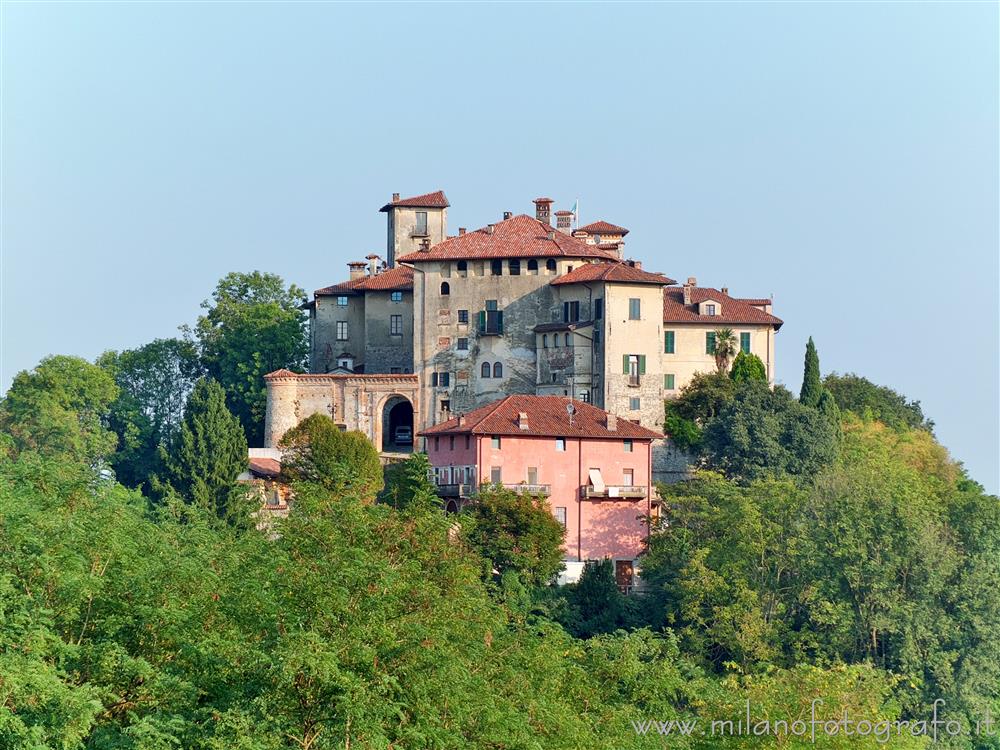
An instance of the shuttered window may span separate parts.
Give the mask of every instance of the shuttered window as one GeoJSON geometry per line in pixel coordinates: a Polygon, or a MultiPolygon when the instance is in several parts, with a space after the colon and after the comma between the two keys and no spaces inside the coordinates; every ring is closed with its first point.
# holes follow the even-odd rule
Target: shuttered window
{"type": "Polygon", "coordinates": [[[667,390],[675,390],[675,374],[664,374],[664,388],[667,390]]]}
{"type": "Polygon", "coordinates": [[[751,337],[750,332],[740,332],[740,341],[741,351],[746,354],[749,354],[751,350],[751,337]]]}
{"type": "Polygon", "coordinates": [[[715,345],[716,340],[716,336],[714,332],[706,332],[706,354],[714,354],[716,346],[715,345]]]}
{"type": "Polygon", "coordinates": [[[675,353],[675,331],[664,331],[664,353],[672,354],[675,353]]]}

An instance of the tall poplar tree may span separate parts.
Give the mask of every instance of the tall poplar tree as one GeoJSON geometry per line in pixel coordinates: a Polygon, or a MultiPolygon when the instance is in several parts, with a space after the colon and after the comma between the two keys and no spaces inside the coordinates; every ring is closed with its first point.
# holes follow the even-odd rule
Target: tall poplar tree
{"type": "Polygon", "coordinates": [[[818,353],[811,336],[807,343],[804,364],[804,374],[799,400],[803,404],[814,408],[818,407],[822,391],[818,353]]]}

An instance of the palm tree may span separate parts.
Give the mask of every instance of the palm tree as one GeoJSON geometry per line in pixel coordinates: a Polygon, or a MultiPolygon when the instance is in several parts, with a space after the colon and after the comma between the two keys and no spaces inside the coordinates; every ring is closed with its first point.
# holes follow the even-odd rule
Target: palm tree
{"type": "Polygon", "coordinates": [[[737,350],[737,340],[731,328],[724,328],[715,331],[715,347],[714,354],[718,372],[722,374],[726,373],[728,369],[730,360],[735,354],[737,350]]]}

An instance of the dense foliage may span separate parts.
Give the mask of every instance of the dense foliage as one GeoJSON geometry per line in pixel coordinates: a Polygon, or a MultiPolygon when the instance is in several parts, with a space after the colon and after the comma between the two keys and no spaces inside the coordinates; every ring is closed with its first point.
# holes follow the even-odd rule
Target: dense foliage
{"type": "Polygon", "coordinates": [[[766,367],[760,357],[752,353],[747,353],[740,351],[736,356],[729,374],[732,380],[737,382],[756,381],[766,383],[768,379],[766,367]]]}
{"type": "Polygon", "coordinates": [[[863,377],[853,374],[840,375],[831,372],[823,381],[824,388],[832,394],[840,410],[850,411],[865,419],[879,421],[895,429],[915,428],[931,431],[934,423],[924,417],[919,401],[909,401],[902,395],[887,387],[878,385],[863,377]]]}

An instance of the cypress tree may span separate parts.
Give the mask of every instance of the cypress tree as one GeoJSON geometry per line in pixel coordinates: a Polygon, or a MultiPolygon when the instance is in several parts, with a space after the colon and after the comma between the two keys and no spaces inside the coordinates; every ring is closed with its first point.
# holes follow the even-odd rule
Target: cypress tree
{"type": "Polygon", "coordinates": [[[814,408],[818,407],[823,388],[820,379],[820,371],[818,354],[811,336],[807,344],[804,363],[804,374],[799,400],[803,404],[814,408]]]}
{"type": "Polygon", "coordinates": [[[205,508],[214,510],[220,517],[225,517],[236,478],[247,466],[247,442],[240,422],[226,407],[224,390],[217,381],[203,378],[196,382],[186,404],[183,420],[169,450],[162,455],[167,483],[187,500],[205,508]]]}
{"type": "Polygon", "coordinates": [[[839,407],[831,392],[824,388],[820,397],[818,404],[818,409],[831,425],[838,440],[842,437],[841,416],[839,407]]]}

